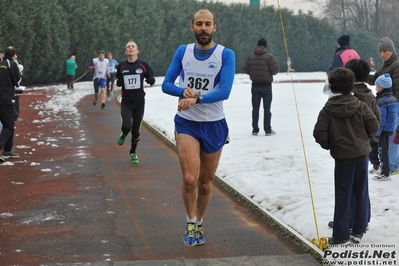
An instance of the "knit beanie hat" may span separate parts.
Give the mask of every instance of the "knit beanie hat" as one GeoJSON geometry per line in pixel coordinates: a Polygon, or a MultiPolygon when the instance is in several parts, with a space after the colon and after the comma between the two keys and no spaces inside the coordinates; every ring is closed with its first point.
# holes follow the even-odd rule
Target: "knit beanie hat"
{"type": "Polygon", "coordinates": [[[337,43],[341,46],[349,45],[350,43],[350,36],[348,35],[342,35],[338,38],[337,43]]]}
{"type": "Polygon", "coordinates": [[[392,81],[391,77],[389,73],[385,73],[377,78],[375,82],[375,85],[379,87],[384,89],[388,89],[391,88],[392,85],[392,81]]]}
{"type": "Polygon", "coordinates": [[[267,41],[263,38],[261,38],[258,42],[258,44],[256,45],[261,46],[265,46],[263,47],[267,48],[267,41]]]}
{"type": "Polygon", "coordinates": [[[378,47],[379,51],[395,51],[395,47],[393,41],[388,37],[384,37],[380,39],[380,42],[378,47]]]}

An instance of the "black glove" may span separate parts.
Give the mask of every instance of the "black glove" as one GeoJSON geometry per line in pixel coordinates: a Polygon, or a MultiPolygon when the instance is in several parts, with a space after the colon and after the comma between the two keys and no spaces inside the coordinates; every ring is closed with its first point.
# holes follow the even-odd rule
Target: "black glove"
{"type": "Polygon", "coordinates": [[[119,87],[122,87],[123,85],[123,80],[121,79],[117,79],[117,83],[115,84],[119,87]]]}
{"type": "Polygon", "coordinates": [[[150,77],[146,79],[146,83],[152,86],[153,85],[154,85],[156,81],[154,77],[150,77]]]}

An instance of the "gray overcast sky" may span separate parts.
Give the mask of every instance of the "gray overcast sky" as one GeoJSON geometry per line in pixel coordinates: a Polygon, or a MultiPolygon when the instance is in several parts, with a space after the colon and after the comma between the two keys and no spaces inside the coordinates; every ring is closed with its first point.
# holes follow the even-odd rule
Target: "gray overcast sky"
{"type": "MultiPolygon", "coordinates": [[[[312,10],[312,5],[306,1],[302,0],[279,0],[280,6],[281,8],[285,8],[290,9],[295,11],[296,14],[299,9],[301,9],[306,13],[307,11],[312,10]]],[[[214,0],[212,1],[225,3],[227,4],[232,3],[244,3],[249,4],[251,0],[214,0]]],[[[278,5],[278,1],[276,0],[260,0],[261,5],[262,4],[266,1],[266,5],[274,5],[277,9],[278,5]]]]}

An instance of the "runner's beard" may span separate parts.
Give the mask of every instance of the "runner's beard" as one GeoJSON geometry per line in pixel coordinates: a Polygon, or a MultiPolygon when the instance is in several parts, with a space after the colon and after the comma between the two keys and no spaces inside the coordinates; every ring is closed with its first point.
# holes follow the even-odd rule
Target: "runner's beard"
{"type": "Polygon", "coordinates": [[[202,38],[202,37],[206,36],[204,35],[201,36],[201,33],[197,33],[196,35],[195,33],[195,37],[198,43],[201,45],[205,46],[211,43],[213,39],[213,35],[212,33],[208,34],[207,38],[206,39],[202,38]]]}

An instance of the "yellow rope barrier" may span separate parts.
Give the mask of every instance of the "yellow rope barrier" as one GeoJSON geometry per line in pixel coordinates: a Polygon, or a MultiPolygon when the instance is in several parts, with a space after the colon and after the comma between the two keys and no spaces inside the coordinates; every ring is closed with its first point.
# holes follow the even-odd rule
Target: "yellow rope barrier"
{"type": "MultiPolygon", "coordinates": [[[[311,182],[310,177],[307,158],[302,129],[301,123],[295,90],[291,72],[289,72],[291,75],[291,81],[294,97],[296,110],[297,114],[297,118],[299,126],[301,140],[305,163],[308,180],[310,194],[315,225],[317,238],[314,238],[310,241],[320,249],[323,250],[327,248],[328,244],[328,237],[320,238],[319,233],[317,221],[314,201],[311,182]]],[[[278,9],[283,36],[286,53],[287,59],[289,58],[288,48],[285,31],[282,15],[280,4],[279,0],[277,0],[278,9]]]]}

